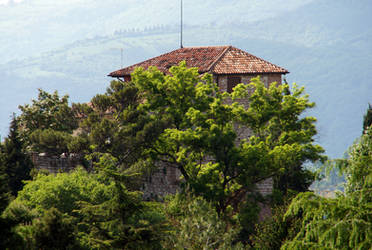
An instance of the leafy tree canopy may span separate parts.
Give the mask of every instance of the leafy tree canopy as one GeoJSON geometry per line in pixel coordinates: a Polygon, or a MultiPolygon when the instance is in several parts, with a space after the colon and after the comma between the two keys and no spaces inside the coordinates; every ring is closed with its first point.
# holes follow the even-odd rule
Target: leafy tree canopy
{"type": "Polygon", "coordinates": [[[20,105],[19,108],[22,113],[18,118],[20,126],[20,133],[27,146],[29,146],[31,150],[38,152],[46,152],[55,155],[68,152],[67,144],[72,140],[71,134],[78,126],[78,120],[68,102],[68,96],[66,95],[61,98],[56,90],[52,95],[40,89],[37,100],[32,100],[32,104],[20,105]]]}
{"type": "Polygon", "coordinates": [[[123,173],[119,173],[116,168],[117,160],[107,155],[103,155],[98,163],[99,174],[89,173],[80,168],[71,173],[62,173],[55,175],[38,175],[35,180],[29,182],[4,212],[5,218],[21,223],[17,228],[17,233],[22,236],[27,248],[51,248],[50,241],[55,237],[59,237],[59,244],[76,245],[89,249],[98,249],[107,248],[111,249],[134,248],[140,246],[159,245],[162,233],[165,229],[164,218],[156,208],[143,203],[138,192],[128,191],[124,184],[129,177],[125,177],[123,173]]]}
{"type": "Polygon", "coordinates": [[[298,217],[302,219],[302,225],[297,235],[282,246],[283,249],[372,249],[372,164],[372,130],[370,127],[355,145],[353,145],[349,151],[349,158],[341,162],[340,168],[346,175],[347,182],[344,194],[339,194],[335,199],[329,199],[317,196],[312,193],[303,193],[297,196],[291,204],[285,216],[288,218],[294,217],[298,217]]]}
{"type": "Polygon", "coordinates": [[[22,113],[19,118],[21,126],[27,134],[29,134],[38,129],[53,129],[53,130],[70,132],[77,127],[77,122],[71,108],[69,107],[68,102],[68,96],[59,97],[57,90],[52,94],[46,92],[39,88],[38,100],[32,100],[32,105],[27,104],[18,106],[22,113]]]}
{"type": "Polygon", "coordinates": [[[303,93],[303,88],[294,87],[291,94],[288,84],[280,85],[273,84],[268,88],[256,77],[249,85],[239,84],[231,95],[227,93],[221,93],[210,75],[199,76],[197,68],[187,68],[184,62],[179,65],[170,69],[171,75],[165,76],[154,67],[147,70],[137,69],[132,76],[132,82],[137,88],[142,101],[136,108],[146,113],[152,125],[157,124],[153,127],[154,132],[147,150],[152,159],[173,164],[180,170],[187,184],[198,194],[202,195],[208,200],[214,201],[220,211],[224,210],[235,197],[248,190],[253,190],[255,184],[262,180],[279,174],[288,170],[293,166],[301,166],[306,160],[314,161],[322,159],[323,148],[314,144],[313,137],[316,133],[314,117],[303,117],[303,112],[314,106],[303,93]],[[251,136],[239,141],[236,128],[245,129],[249,128],[251,136]],[[238,101],[242,98],[247,98],[250,104],[244,105],[238,101]]]}
{"type": "Polygon", "coordinates": [[[35,210],[38,214],[42,214],[47,210],[53,207],[58,209],[60,212],[72,215],[74,210],[78,209],[77,201],[94,201],[98,203],[109,199],[112,194],[110,191],[110,184],[101,183],[95,175],[90,174],[84,170],[80,168],[71,173],[58,173],[56,176],[52,175],[46,175],[40,174],[30,181],[25,186],[22,191],[20,191],[17,197],[6,210],[11,211],[13,204],[22,204],[31,210],[35,210]]]}
{"type": "Polygon", "coordinates": [[[170,220],[173,224],[173,229],[169,235],[167,240],[163,246],[167,249],[243,249],[243,245],[236,242],[234,242],[238,234],[239,227],[229,225],[229,223],[219,217],[214,207],[209,203],[200,197],[193,197],[189,195],[176,194],[166,205],[166,212],[170,220]]]}
{"type": "MultiPolygon", "coordinates": [[[[140,68],[133,73],[131,82],[112,81],[106,93],[94,97],[89,104],[74,104],[72,108],[68,107],[67,96],[60,98],[57,93],[49,94],[41,90],[38,99],[31,105],[20,106],[22,113],[18,120],[21,124],[20,131],[32,150],[58,155],[68,152],[84,153],[94,167],[94,173],[88,174],[82,170],[53,176],[38,176],[34,181],[29,182],[7,209],[4,215],[24,223],[41,220],[33,226],[21,225],[18,229],[25,240],[40,248],[47,245],[38,244],[55,235],[46,231],[58,224],[63,235],[75,223],[78,228],[74,233],[79,245],[91,248],[132,248],[139,244],[144,247],[159,246],[167,226],[157,204],[153,207],[142,202],[141,197],[132,183],[143,169],[155,168],[164,163],[179,169],[183,178],[183,190],[204,198],[188,204],[187,212],[177,228],[180,233],[191,233],[189,239],[196,239],[198,246],[223,245],[219,240],[220,235],[236,236],[237,232],[225,230],[230,224],[217,221],[225,215],[249,232],[253,230],[253,214],[257,215],[259,208],[255,202],[262,199],[255,194],[256,184],[268,178],[275,178],[278,189],[284,192],[289,189],[300,191],[307,189],[312,177],[303,169],[304,162],[324,159],[322,148],[314,143],[316,119],[303,114],[315,105],[309,101],[303,90],[295,85],[291,89],[287,84],[279,85],[274,83],[267,87],[257,78],[252,78],[250,85],[238,84],[232,93],[221,93],[210,74],[199,75],[197,68],[189,68],[184,62],[170,68],[170,75],[165,75],[155,68],[144,70],[140,68]],[[214,235],[209,242],[208,234],[199,235],[200,230],[190,232],[189,224],[200,224],[214,235]],[[193,216],[201,212],[195,208],[199,205],[209,212],[205,219],[193,216]],[[35,234],[31,230],[39,230],[42,234],[35,234]],[[46,219],[45,214],[50,214],[51,220],[46,219]],[[288,181],[291,185],[282,185],[288,181]]],[[[180,246],[186,242],[177,241],[180,246]]]]}
{"type": "MultiPolygon", "coordinates": [[[[82,118],[80,136],[85,153],[109,153],[119,161],[120,165],[128,168],[134,165],[157,166],[163,162],[172,165],[180,170],[186,185],[194,192],[213,202],[221,213],[238,197],[242,197],[249,191],[254,191],[255,185],[264,179],[287,174],[286,180],[294,182],[301,178],[307,183],[311,183],[311,177],[302,167],[303,162],[323,159],[321,146],[315,145],[313,138],[316,133],[315,118],[302,115],[306,110],[314,106],[303,93],[304,89],[294,86],[292,91],[287,84],[280,85],[274,84],[267,88],[257,77],[248,85],[241,84],[237,86],[232,94],[221,93],[210,74],[199,75],[197,68],[187,68],[183,61],[179,66],[170,67],[170,75],[165,75],[154,67],[144,70],[140,68],[133,73],[131,82],[113,81],[105,94],[95,96],[89,105],[80,104],[73,107],[76,112],[82,118]],[[240,100],[247,99],[250,104],[245,106],[240,100]],[[245,138],[240,137],[241,132],[246,134],[245,138]]],[[[284,186],[283,189],[296,188],[300,191],[307,188],[308,184],[298,187],[284,186]]]]}

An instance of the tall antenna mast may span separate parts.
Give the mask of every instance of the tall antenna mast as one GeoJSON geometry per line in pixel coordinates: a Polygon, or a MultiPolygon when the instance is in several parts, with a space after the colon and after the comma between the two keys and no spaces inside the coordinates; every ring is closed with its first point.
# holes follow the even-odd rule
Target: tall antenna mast
{"type": "Polygon", "coordinates": [[[180,12],[181,16],[180,29],[180,48],[183,48],[183,0],[181,0],[181,14],[180,12]]]}
{"type": "Polygon", "coordinates": [[[121,68],[123,68],[123,48],[119,49],[121,50],[121,68]]]}

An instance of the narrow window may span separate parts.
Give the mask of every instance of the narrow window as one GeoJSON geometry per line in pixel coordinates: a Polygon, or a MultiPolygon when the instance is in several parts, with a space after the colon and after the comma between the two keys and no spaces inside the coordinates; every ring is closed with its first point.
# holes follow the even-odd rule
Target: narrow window
{"type": "Polygon", "coordinates": [[[238,84],[241,83],[241,77],[233,76],[228,76],[227,83],[227,92],[230,93],[232,92],[234,87],[238,84]]]}

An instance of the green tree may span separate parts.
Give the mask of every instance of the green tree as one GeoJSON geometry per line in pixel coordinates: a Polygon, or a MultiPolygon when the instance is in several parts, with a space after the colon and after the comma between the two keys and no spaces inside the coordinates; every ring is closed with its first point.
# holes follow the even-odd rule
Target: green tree
{"type": "Polygon", "coordinates": [[[33,166],[33,164],[30,158],[25,151],[23,143],[18,128],[19,128],[18,121],[14,115],[10,127],[9,136],[5,140],[4,144],[2,148],[2,159],[1,163],[8,177],[8,185],[13,196],[17,196],[18,191],[22,189],[23,185],[23,181],[31,179],[30,172],[33,166]]]}
{"type": "Polygon", "coordinates": [[[41,152],[46,153],[49,155],[59,156],[64,153],[69,153],[70,151],[69,145],[73,140],[73,136],[67,132],[52,130],[54,129],[48,129],[40,130],[42,129],[37,129],[30,135],[29,140],[32,146],[32,151],[37,152],[41,152]]]}
{"type": "Polygon", "coordinates": [[[308,96],[303,94],[303,89],[295,86],[291,94],[288,85],[278,85],[272,84],[268,89],[257,77],[248,85],[238,85],[232,94],[220,93],[210,74],[199,76],[197,68],[186,68],[185,62],[179,65],[170,69],[171,75],[165,76],[154,67],[147,70],[137,69],[132,76],[132,82],[138,88],[142,101],[137,107],[148,115],[148,119],[156,132],[147,145],[147,151],[154,161],[166,162],[173,165],[179,169],[187,185],[198,195],[202,196],[215,204],[219,212],[223,212],[236,199],[249,191],[253,191],[257,183],[267,178],[279,175],[281,172],[290,171],[290,166],[301,166],[304,161],[315,161],[322,158],[321,154],[323,150],[320,146],[314,145],[313,137],[316,133],[314,117],[302,117],[303,112],[315,105],[308,101],[308,96]],[[251,129],[252,136],[244,140],[237,141],[236,127],[251,129]],[[247,108],[237,100],[243,98],[247,98],[250,104],[247,108]]]}
{"type": "Polygon", "coordinates": [[[0,189],[0,215],[2,212],[7,206],[10,200],[10,189],[8,185],[9,181],[9,177],[6,172],[6,165],[4,164],[5,160],[5,155],[1,152],[3,152],[3,148],[2,150],[3,145],[1,143],[0,146],[0,184],[1,182],[0,189]]]}
{"type": "Polygon", "coordinates": [[[185,195],[177,194],[168,201],[166,205],[167,216],[173,225],[172,232],[163,244],[163,247],[167,249],[243,249],[243,246],[234,241],[238,234],[239,228],[235,224],[234,226],[219,217],[214,207],[209,203],[200,197],[194,197],[190,195],[185,195]]]}
{"type": "Polygon", "coordinates": [[[137,108],[141,101],[138,88],[133,84],[129,82],[112,81],[105,94],[96,95],[91,101],[89,106],[85,104],[74,104],[73,107],[77,115],[82,117],[80,125],[81,130],[79,136],[80,140],[87,142],[79,145],[85,147],[84,151],[88,153],[109,153],[118,160],[120,164],[124,164],[129,166],[137,161],[143,153],[145,145],[151,144],[152,138],[156,132],[149,122],[148,115],[137,108]]]}
{"type": "Polygon", "coordinates": [[[255,232],[250,235],[250,239],[254,248],[254,249],[273,250],[279,250],[283,244],[287,239],[291,239],[298,233],[301,222],[300,218],[295,217],[288,219],[284,220],[284,216],[291,200],[291,198],[289,198],[284,201],[282,205],[274,205],[271,210],[272,210],[272,215],[256,225],[255,232]]]}
{"type": "Polygon", "coordinates": [[[257,183],[267,178],[281,176],[277,182],[279,188],[285,190],[291,188],[301,191],[307,188],[313,176],[301,166],[306,160],[315,161],[322,158],[323,149],[314,144],[313,137],[316,133],[314,117],[302,117],[303,112],[314,106],[303,93],[303,89],[294,87],[292,94],[288,85],[272,85],[267,89],[259,79],[253,79],[251,85],[240,85],[232,95],[221,93],[209,73],[200,77],[196,68],[188,69],[184,62],[179,65],[170,69],[171,75],[166,76],[155,68],[147,70],[139,69],[132,75],[132,82],[113,81],[105,94],[95,96],[89,105],[80,104],[73,106],[77,116],[82,118],[80,131],[78,147],[88,153],[108,153],[115,157],[123,168],[142,165],[155,167],[162,162],[172,165],[180,170],[187,186],[198,195],[202,195],[218,207],[218,211],[222,212],[237,199],[249,191],[253,191],[257,183]],[[238,142],[236,128],[250,128],[252,136],[238,142]],[[246,98],[251,104],[247,107],[238,102],[239,98],[246,98]]]}
{"type": "Polygon", "coordinates": [[[272,166],[270,170],[279,169],[274,175],[274,187],[276,194],[280,193],[285,196],[292,192],[299,192],[308,191],[309,187],[315,179],[315,174],[305,168],[303,164],[308,161],[314,162],[319,161],[324,161],[326,157],[320,154],[324,152],[321,146],[315,145],[313,137],[317,134],[315,126],[316,119],[314,117],[304,116],[304,112],[316,105],[309,101],[309,96],[304,93],[304,88],[299,88],[294,84],[291,90],[287,83],[280,85],[273,83],[267,89],[258,79],[253,79],[251,85],[243,86],[243,90],[237,89],[233,95],[248,98],[250,104],[248,109],[243,113],[244,124],[253,130],[253,136],[250,140],[254,139],[259,143],[263,143],[267,145],[269,149],[268,154],[273,156],[273,162],[276,167],[272,166]],[[253,88],[254,90],[248,91],[253,88]]]}
{"type": "Polygon", "coordinates": [[[43,214],[48,210],[54,207],[63,213],[74,216],[74,210],[78,209],[79,207],[76,202],[81,201],[100,203],[110,198],[111,194],[109,190],[111,183],[102,183],[94,174],[90,174],[81,168],[77,168],[76,170],[70,173],[59,173],[55,175],[46,175],[40,174],[26,184],[22,191],[20,191],[17,197],[8,207],[5,212],[11,212],[13,208],[13,204],[22,204],[30,210],[34,210],[38,214],[43,214]]]}
{"type": "Polygon", "coordinates": [[[293,200],[284,218],[290,218],[297,217],[302,219],[301,228],[295,236],[283,245],[282,249],[317,249],[321,248],[326,249],[372,249],[372,243],[372,160],[372,130],[370,127],[357,143],[353,145],[349,151],[349,158],[337,163],[341,170],[346,176],[347,181],[344,194],[339,194],[335,199],[329,199],[317,196],[312,193],[301,193],[293,200]]]}
{"type": "Polygon", "coordinates": [[[18,118],[20,126],[19,129],[22,137],[29,149],[38,152],[47,152],[53,155],[60,155],[61,153],[68,153],[68,145],[72,139],[71,133],[78,127],[78,120],[68,102],[68,96],[66,95],[61,98],[56,90],[52,95],[40,89],[37,100],[32,100],[32,104],[20,105],[19,108],[22,113],[18,118]]]}
{"type": "Polygon", "coordinates": [[[38,175],[35,180],[28,182],[15,200],[11,202],[4,212],[4,218],[20,223],[15,230],[22,237],[28,248],[49,248],[48,241],[60,235],[60,244],[66,242],[90,249],[99,249],[106,248],[110,249],[135,248],[137,246],[150,247],[160,246],[160,241],[165,229],[164,218],[156,207],[149,204],[144,204],[139,193],[128,191],[124,184],[129,177],[117,173],[116,166],[109,164],[118,162],[108,155],[100,158],[98,170],[102,167],[100,173],[88,173],[81,168],[69,173],[60,173],[56,175],[38,175]]]}
{"type": "Polygon", "coordinates": [[[20,124],[23,130],[27,135],[38,129],[52,129],[58,131],[72,132],[78,125],[75,117],[71,108],[68,104],[68,96],[59,97],[57,90],[52,94],[46,92],[39,88],[38,100],[32,100],[32,105],[27,104],[23,106],[22,105],[18,106],[22,113],[19,118],[20,120],[20,124]]]}
{"type": "Polygon", "coordinates": [[[164,216],[154,207],[148,204],[143,203],[139,192],[132,192],[127,189],[124,184],[128,178],[132,178],[124,171],[118,171],[118,160],[108,154],[102,154],[100,159],[96,164],[96,168],[103,179],[113,184],[110,189],[111,193],[111,198],[101,203],[79,201],[80,209],[77,210],[83,219],[79,226],[86,229],[82,234],[82,238],[91,249],[100,249],[104,248],[111,249],[159,249],[162,238],[166,229],[164,216]]]}
{"type": "Polygon", "coordinates": [[[48,210],[40,220],[36,220],[32,226],[32,241],[35,241],[31,248],[38,249],[53,249],[57,250],[64,249],[84,249],[79,243],[75,237],[74,232],[76,230],[73,218],[65,216],[58,210],[56,208],[52,208],[48,210]]]}
{"type": "Polygon", "coordinates": [[[372,122],[372,108],[371,104],[369,104],[366,114],[364,115],[363,122],[363,132],[365,132],[368,128],[369,127],[371,126],[372,122]]]}
{"type": "MultiPolygon", "coordinates": [[[[14,184],[18,182],[14,180],[22,180],[23,174],[19,175],[20,169],[11,171],[7,168],[11,167],[15,167],[20,166],[10,160],[21,160],[18,162],[22,163],[22,156],[18,159],[16,158],[12,158],[7,154],[11,147],[8,139],[6,144],[7,150],[4,149],[5,145],[0,144],[0,203],[0,249],[21,249],[23,245],[22,244],[23,242],[19,235],[14,232],[14,230],[17,224],[15,220],[1,216],[4,210],[8,205],[11,199],[11,190],[9,184],[14,184]],[[8,174],[6,173],[12,172],[13,181],[11,180],[8,174]]],[[[17,144],[18,141],[13,130],[16,126],[16,122],[14,118],[11,127],[11,133],[10,138],[14,139],[13,143],[17,144]]],[[[12,154],[13,157],[16,155],[17,149],[16,147],[13,147],[12,154]]]]}
{"type": "Polygon", "coordinates": [[[0,156],[0,184],[1,182],[0,189],[0,249],[12,248],[16,247],[14,243],[17,239],[15,237],[16,235],[12,232],[12,228],[16,225],[11,220],[1,217],[2,212],[7,206],[10,201],[11,196],[10,193],[10,189],[8,185],[9,181],[9,177],[6,173],[6,165],[4,164],[5,156],[2,149],[3,145],[0,144],[1,151],[0,156]]]}

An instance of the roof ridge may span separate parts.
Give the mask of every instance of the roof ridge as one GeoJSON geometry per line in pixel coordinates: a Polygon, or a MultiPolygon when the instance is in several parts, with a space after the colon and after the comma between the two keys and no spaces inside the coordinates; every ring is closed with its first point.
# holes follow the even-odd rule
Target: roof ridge
{"type": "Polygon", "coordinates": [[[183,47],[184,49],[197,48],[216,48],[227,47],[231,47],[231,45],[214,45],[212,46],[208,45],[206,46],[195,46],[183,47]]]}
{"type": "Polygon", "coordinates": [[[159,70],[165,74],[169,74],[169,67],[177,64],[182,60],[186,60],[188,67],[198,67],[199,74],[207,72],[215,74],[229,74],[240,73],[245,74],[252,73],[278,73],[285,74],[290,73],[286,69],[279,66],[231,45],[218,46],[208,46],[190,47],[178,48],[174,50],[126,67],[110,73],[108,76],[115,77],[122,77],[130,75],[136,67],[142,67],[146,69],[151,66],[157,66],[159,70]]]}
{"type": "Polygon", "coordinates": [[[251,56],[266,63],[270,64],[278,68],[287,72],[288,73],[290,72],[284,68],[281,67],[277,65],[266,60],[254,55],[247,52],[238,48],[231,46],[233,50],[234,49],[235,49],[242,52],[247,55],[251,56]]]}
{"type": "Polygon", "coordinates": [[[153,57],[138,63],[125,67],[110,73],[108,76],[112,76],[112,74],[116,72],[120,72],[122,70],[129,68],[135,68],[136,66],[152,60],[159,58],[163,56],[168,55],[184,48],[178,48],[178,49],[170,51],[166,53],[162,54],[158,56],[153,57]]]}
{"type": "Polygon", "coordinates": [[[216,58],[207,69],[207,71],[209,71],[213,70],[213,69],[220,59],[225,55],[228,50],[232,48],[232,47],[230,44],[229,46],[225,46],[227,47],[222,51],[221,55],[216,58]]]}

